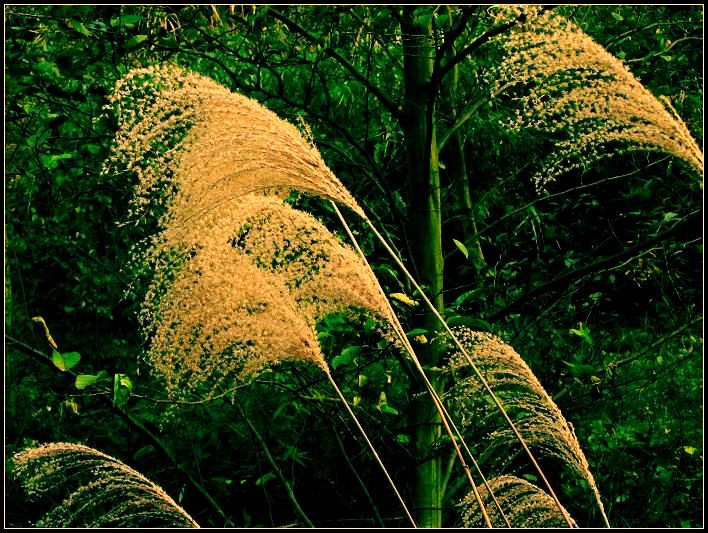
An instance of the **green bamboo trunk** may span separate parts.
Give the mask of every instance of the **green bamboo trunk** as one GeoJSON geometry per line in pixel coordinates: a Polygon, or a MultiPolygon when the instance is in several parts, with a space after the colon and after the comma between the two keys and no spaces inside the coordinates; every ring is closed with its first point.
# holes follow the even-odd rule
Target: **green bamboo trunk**
{"type": "MultiPolygon", "coordinates": [[[[430,21],[424,24],[413,16],[413,7],[404,10],[402,26],[404,59],[404,80],[405,90],[404,125],[409,187],[408,203],[414,270],[421,284],[427,287],[429,296],[439,311],[443,312],[443,258],[442,254],[440,188],[436,139],[434,127],[434,101],[429,94],[429,83],[432,75],[434,51],[430,21]]],[[[432,454],[434,444],[441,435],[441,422],[433,402],[422,386],[412,411],[411,426],[414,430],[415,448],[422,462],[416,469],[412,485],[414,514],[419,527],[441,527],[442,486],[441,458],[432,454]]],[[[435,344],[427,343],[416,347],[423,365],[429,368],[440,366],[440,353],[435,344]]],[[[429,312],[423,312],[416,325],[432,332],[439,329],[438,320],[429,312]]]]}

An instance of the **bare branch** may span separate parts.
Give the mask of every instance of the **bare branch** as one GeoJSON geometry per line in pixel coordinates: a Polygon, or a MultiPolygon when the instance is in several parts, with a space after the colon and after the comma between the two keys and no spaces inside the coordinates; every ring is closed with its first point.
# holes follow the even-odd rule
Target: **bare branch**
{"type": "Polygon", "coordinates": [[[641,358],[662,344],[674,337],[682,333],[689,328],[703,320],[703,315],[700,315],[693,320],[685,324],[674,331],[660,338],[644,350],[625,359],[611,363],[609,364],[612,366],[617,367],[625,365],[641,358]]]}
{"type": "Polygon", "coordinates": [[[702,212],[698,210],[691,213],[668,229],[634,246],[616,254],[594,262],[560,276],[531,290],[515,301],[490,316],[487,320],[492,321],[499,319],[514,311],[519,310],[527,301],[563,286],[587,275],[592,274],[623,260],[647,248],[655,245],[673,236],[680,230],[699,220],[702,212]]]}
{"type": "Polygon", "coordinates": [[[430,82],[435,86],[441,82],[447,74],[451,72],[453,68],[476,50],[496,36],[504,33],[518,24],[523,23],[526,19],[527,15],[523,13],[514,19],[488,31],[481,35],[460,51],[436,72],[430,82]]]}
{"type": "Polygon", "coordinates": [[[307,526],[311,528],[315,527],[309,518],[305,513],[299,504],[290,484],[270,452],[266,442],[257,430],[238,402],[235,403],[236,407],[258,443],[276,475],[281,482],[296,512],[307,526]]]}
{"type": "Polygon", "coordinates": [[[397,119],[401,119],[402,115],[401,109],[396,105],[375,85],[362,74],[345,58],[335,50],[326,47],[320,40],[305,29],[275,9],[268,7],[267,11],[274,18],[281,21],[292,31],[302,36],[310,42],[325,49],[325,53],[334,59],[371,93],[375,96],[388,111],[397,119]]]}
{"type": "Polygon", "coordinates": [[[495,98],[515,84],[515,82],[512,82],[501,87],[487,96],[473,103],[468,109],[444,134],[438,144],[438,149],[441,151],[455,132],[467,122],[481,107],[483,105],[495,98]]]}

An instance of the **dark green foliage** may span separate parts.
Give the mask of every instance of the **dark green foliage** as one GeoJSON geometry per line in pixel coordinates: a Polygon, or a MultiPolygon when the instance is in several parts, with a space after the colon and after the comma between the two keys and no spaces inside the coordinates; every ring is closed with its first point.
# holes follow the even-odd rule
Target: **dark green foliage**
{"type": "MultiPolygon", "coordinates": [[[[258,100],[297,125],[302,116],[326,162],[409,263],[418,242],[411,242],[403,130],[396,114],[403,90],[399,8],[391,6],[282,6],[275,15],[267,6],[5,6],[6,333],[47,355],[49,364],[6,342],[6,448],[9,454],[33,442],[80,441],[119,457],[160,485],[203,526],[281,526],[301,523],[238,408],[243,409],[289,479],[304,511],[317,526],[361,527],[406,525],[393,497],[318,370],[293,364],[265,374],[239,392],[239,406],[220,399],[201,404],[171,404],[143,360],[136,313],[145,282],[131,272],[129,250],[153,230],[149,216],[139,225],[124,225],[134,176],[101,172],[117,126],[113,111],[104,108],[114,83],[131,68],[167,60],[210,76],[231,89],[258,100]],[[52,350],[34,317],[43,316],[63,358],[78,351],[81,360],[64,372],[51,365],[52,350]],[[354,70],[381,92],[381,99],[355,77],[354,70]],[[285,18],[308,31],[307,37],[284,22],[285,18]],[[347,60],[349,70],[331,52],[347,60]]],[[[498,61],[500,51],[487,43],[460,64],[457,100],[438,110],[440,135],[466,109],[479,103],[478,110],[462,128],[474,214],[486,265],[475,265],[457,243],[469,243],[457,210],[450,143],[440,151],[445,307],[450,323],[497,334],[521,354],[574,428],[596,480],[613,527],[698,527],[702,525],[702,180],[668,157],[638,153],[564,176],[539,192],[530,180],[549,142],[523,133],[508,134],[500,124],[514,110],[514,92],[489,99],[481,76],[498,61]]],[[[558,6],[627,65],[653,93],[668,99],[700,143],[702,139],[702,6],[558,6]]],[[[329,365],[398,482],[409,480],[417,463],[409,420],[414,379],[408,363],[381,339],[370,318],[336,313],[320,322],[317,330],[329,365]]],[[[452,13],[422,5],[414,13],[429,20],[436,35],[465,20],[459,43],[469,43],[493,27],[485,6],[456,7],[452,13]]],[[[363,225],[352,225],[386,293],[418,298],[363,225]]],[[[469,490],[460,467],[452,469],[443,505],[443,524],[457,524],[460,501],[469,490]]],[[[429,340],[417,320],[422,308],[393,301],[415,344],[429,340]]],[[[293,195],[292,202],[337,229],[331,207],[305,195],[293,195]]],[[[29,525],[30,514],[11,485],[6,523],[11,526],[29,525]]],[[[572,515],[581,526],[592,522],[591,509],[572,508],[572,515]]],[[[572,502],[576,482],[558,475],[561,491],[572,502]]],[[[448,459],[449,443],[443,439],[430,453],[448,459]]]]}

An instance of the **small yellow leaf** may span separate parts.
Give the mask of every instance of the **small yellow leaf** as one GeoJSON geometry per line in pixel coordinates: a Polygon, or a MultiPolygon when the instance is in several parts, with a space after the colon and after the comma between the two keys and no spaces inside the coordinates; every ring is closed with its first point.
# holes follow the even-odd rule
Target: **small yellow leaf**
{"type": "Polygon", "coordinates": [[[76,402],[72,399],[69,399],[64,402],[65,407],[75,414],[79,414],[78,410],[78,406],[76,402]]]}
{"type": "Polygon", "coordinates": [[[415,340],[421,344],[427,344],[428,342],[427,337],[424,335],[418,335],[413,337],[414,339],[415,340]]]}
{"type": "Polygon", "coordinates": [[[412,299],[404,293],[391,293],[389,296],[394,299],[407,305],[411,307],[415,307],[419,303],[412,299]]]}
{"type": "Polygon", "coordinates": [[[47,340],[50,345],[54,350],[58,350],[58,346],[50,334],[48,327],[44,319],[40,316],[35,316],[37,317],[32,317],[32,321],[41,325],[44,331],[47,340]]]}

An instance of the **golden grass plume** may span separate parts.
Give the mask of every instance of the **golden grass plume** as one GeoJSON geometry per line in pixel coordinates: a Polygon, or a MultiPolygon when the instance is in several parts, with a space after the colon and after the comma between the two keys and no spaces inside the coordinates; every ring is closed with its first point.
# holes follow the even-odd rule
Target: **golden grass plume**
{"type": "Polygon", "coordinates": [[[14,475],[22,484],[29,498],[34,501],[42,500],[52,506],[35,527],[109,528],[114,527],[200,527],[197,523],[158,486],[120,461],[99,451],[83,445],[66,443],[51,443],[21,451],[13,456],[14,475]]]}
{"type": "MultiPolygon", "coordinates": [[[[542,490],[524,479],[514,476],[505,475],[493,478],[488,481],[490,487],[511,526],[515,528],[558,528],[567,527],[567,523],[554,500],[542,490]]],[[[485,527],[477,500],[471,492],[462,503],[462,518],[463,526],[467,528],[480,528],[485,527]]],[[[479,492],[493,527],[506,527],[506,524],[493,501],[486,486],[480,486],[479,492]]]]}
{"type": "MultiPolygon", "coordinates": [[[[299,312],[281,277],[257,267],[247,255],[224,243],[199,249],[175,272],[171,272],[173,279],[163,291],[152,286],[146,298],[141,317],[149,336],[148,359],[156,373],[165,379],[168,391],[179,396],[194,394],[206,398],[231,388],[238,382],[282,361],[293,360],[312,363],[326,370],[326,364],[320,351],[314,328],[299,312]]],[[[165,265],[166,269],[173,270],[172,265],[165,265]]]]}
{"type": "MultiPolygon", "coordinates": [[[[503,405],[531,450],[547,458],[554,458],[567,465],[588,484],[600,510],[604,512],[599,492],[585,456],[571,426],[525,362],[515,350],[492,334],[473,331],[467,328],[455,328],[455,334],[503,405]]],[[[522,456],[522,451],[513,432],[497,415],[495,410],[489,408],[485,391],[477,377],[469,372],[469,364],[459,351],[454,350],[450,358],[448,369],[454,378],[454,384],[447,395],[454,411],[459,415],[461,426],[474,433],[483,447],[482,451],[494,472],[500,474],[514,466],[514,460],[522,456]]]]}
{"type": "MultiPolygon", "coordinates": [[[[687,127],[670,105],[665,105],[640,83],[621,60],[609,53],[575,24],[550,10],[525,9],[527,20],[496,40],[505,52],[505,58],[487,76],[494,91],[510,84],[526,84],[528,92],[519,99],[518,112],[506,125],[515,131],[535,132],[544,138],[555,139],[555,145],[535,177],[539,187],[573,169],[584,168],[601,160],[629,151],[651,151],[669,154],[683,161],[702,177],[703,171],[703,154],[687,127]]],[[[519,14],[516,9],[510,15],[519,14]]]]}
{"type": "Polygon", "coordinates": [[[111,98],[117,109],[119,128],[107,169],[134,171],[138,177],[133,216],[144,215],[156,199],[169,207],[168,216],[176,218],[178,225],[188,224],[224,202],[248,193],[269,190],[295,189],[324,197],[348,206],[359,214],[363,214],[356,202],[327,166],[314,146],[303,137],[298,129],[252,99],[230,91],[209,78],[183,70],[173,65],[165,64],[130,71],[118,82],[111,98]]]}

